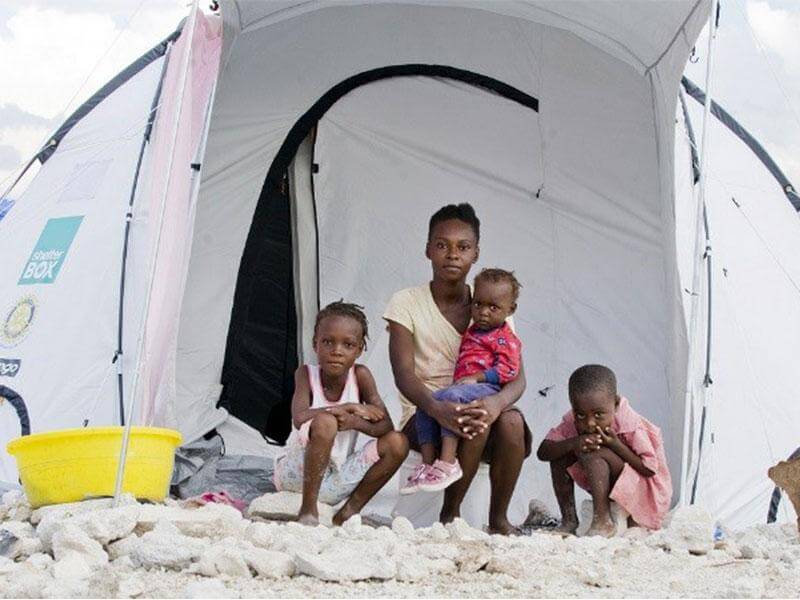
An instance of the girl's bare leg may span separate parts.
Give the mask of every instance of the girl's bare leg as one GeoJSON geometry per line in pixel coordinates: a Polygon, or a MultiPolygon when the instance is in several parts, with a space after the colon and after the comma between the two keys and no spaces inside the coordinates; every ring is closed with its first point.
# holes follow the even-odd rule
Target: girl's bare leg
{"type": "Polygon", "coordinates": [[[585,471],[590,484],[593,503],[593,516],[592,523],[586,535],[595,535],[610,537],[614,535],[616,528],[610,514],[610,500],[609,496],[615,482],[624,467],[624,462],[618,455],[608,448],[602,448],[593,452],[581,454],[580,461],[585,471]]]}
{"type": "Polygon", "coordinates": [[[368,471],[345,503],[333,518],[334,525],[340,525],[352,516],[360,512],[363,507],[386,483],[394,474],[405,459],[409,450],[408,440],[402,432],[392,431],[385,434],[378,439],[377,444],[379,459],[368,471]]]}
{"type": "Polygon", "coordinates": [[[317,525],[319,521],[317,502],[322,479],[329,463],[332,446],[338,431],[338,421],[334,415],[322,412],[313,418],[309,430],[309,438],[305,453],[302,502],[298,517],[298,522],[309,525],[317,525]]]}

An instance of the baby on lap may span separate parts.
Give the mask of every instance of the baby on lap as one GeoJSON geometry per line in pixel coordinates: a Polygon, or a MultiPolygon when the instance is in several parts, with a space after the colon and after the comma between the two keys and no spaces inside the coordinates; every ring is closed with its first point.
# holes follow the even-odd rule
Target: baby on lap
{"type": "MultiPolygon", "coordinates": [[[[475,278],[471,312],[472,323],[463,336],[454,373],[454,384],[432,394],[437,401],[466,404],[498,392],[501,386],[517,378],[520,366],[521,343],[506,321],[515,311],[521,286],[512,272],[501,269],[494,268],[481,271],[475,278]]],[[[457,457],[458,437],[452,431],[441,427],[435,419],[419,409],[416,419],[416,429],[423,461],[415,468],[400,493],[411,494],[420,491],[438,492],[459,480],[463,474],[457,457]]]]}

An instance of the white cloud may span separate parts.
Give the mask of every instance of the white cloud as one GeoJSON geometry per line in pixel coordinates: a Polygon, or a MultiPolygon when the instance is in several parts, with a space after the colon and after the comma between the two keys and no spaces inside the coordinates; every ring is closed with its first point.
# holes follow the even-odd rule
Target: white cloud
{"type": "Polygon", "coordinates": [[[800,35],[800,13],[771,7],[768,2],[761,0],[747,2],[747,17],[757,37],[766,50],[770,51],[779,56],[788,71],[800,72],[800,50],[798,50],[797,42],[800,35]]]}
{"type": "MultiPolygon", "coordinates": [[[[0,28],[0,82],[0,106],[14,105],[26,112],[57,124],[113,76],[171,32],[188,11],[185,0],[152,0],[143,4],[113,5],[114,10],[89,11],[84,3],[40,2],[21,5],[0,28]]],[[[0,143],[11,145],[27,160],[52,130],[53,126],[22,127],[5,121],[0,123],[0,143]]],[[[10,170],[0,168],[0,182],[9,175],[10,170]]]]}

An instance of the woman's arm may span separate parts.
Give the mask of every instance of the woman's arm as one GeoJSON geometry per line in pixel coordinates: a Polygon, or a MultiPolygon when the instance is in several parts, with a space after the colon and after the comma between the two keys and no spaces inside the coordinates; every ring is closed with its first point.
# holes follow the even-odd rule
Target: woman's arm
{"type": "Polygon", "coordinates": [[[390,337],[389,352],[395,383],[401,394],[417,407],[435,419],[439,424],[463,437],[472,437],[467,433],[462,431],[462,422],[467,422],[467,417],[459,415],[456,408],[461,405],[445,402],[437,402],[430,391],[415,374],[414,365],[414,345],[412,333],[404,326],[392,321],[388,321],[390,337]]]}

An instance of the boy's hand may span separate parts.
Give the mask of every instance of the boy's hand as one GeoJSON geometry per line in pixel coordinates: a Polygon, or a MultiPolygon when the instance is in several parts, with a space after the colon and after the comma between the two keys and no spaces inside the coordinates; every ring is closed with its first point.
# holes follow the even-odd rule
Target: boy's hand
{"type": "Polygon", "coordinates": [[[596,430],[601,439],[601,444],[613,450],[618,447],[621,442],[614,431],[609,427],[604,430],[598,426],[596,430]]]}
{"type": "Polygon", "coordinates": [[[574,438],[575,442],[574,451],[575,455],[597,451],[602,446],[602,438],[600,434],[591,433],[593,434],[585,434],[579,435],[574,438]]]}
{"type": "Polygon", "coordinates": [[[337,419],[339,431],[346,431],[355,429],[359,421],[363,421],[362,418],[350,412],[341,411],[335,415],[337,419]]]}

